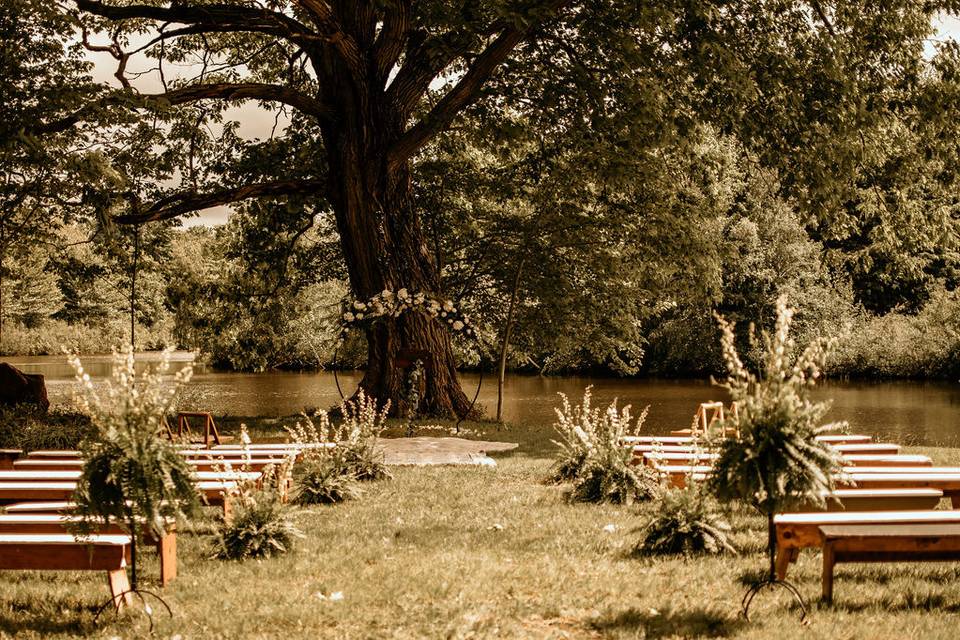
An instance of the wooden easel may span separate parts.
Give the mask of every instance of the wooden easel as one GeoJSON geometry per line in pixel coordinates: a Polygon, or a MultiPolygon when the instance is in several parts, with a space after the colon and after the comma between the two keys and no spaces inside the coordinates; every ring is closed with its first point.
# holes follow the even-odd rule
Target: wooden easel
{"type": "MultiPolygon", "coordinates": [[[[685,435],[708,436],[712,435],[711,430],[716,425],[723,422],[725,418],[725,408],[722,402],[711,401],[700,404],[693,419],[691,428],[672,432],[672,435],[685,436],[685,435]]],[[[734,429],[727,429],[722,437],[737,437],[739,433],[734,429]]],[[[734,402],[730,408],[730,413],[735,420],[738,416],[737,406],[734,402]]]]}
{"type": "Polygon", "coordinates": [[[204,438],[203,443],[208,449],[211,445],[211,438],[216,445],[222,444],[221,437],[211,414],[207,412],[179,412],[177,416],[177,431],[176,438],[183,439],[185,432],[188,438],[192,437],[192,432],[190,422],[190,418],[200,418],[204,420],[204,438]]]}

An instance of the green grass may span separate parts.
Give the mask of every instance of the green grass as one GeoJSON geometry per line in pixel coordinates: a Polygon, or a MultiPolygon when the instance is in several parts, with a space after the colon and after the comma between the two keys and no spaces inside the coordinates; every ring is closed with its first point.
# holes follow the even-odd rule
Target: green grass
{"type": "MultiPolygon", "coordinates": [[[[730,513],[739,557],[635,559],[628,556],[644,509],[565,503],[562,488],[541,484],[551,461],[535,449],[538,435],[517,454],[501,458],[497,468],[430,468],[397,470],[393,480],[369,485],[360,501],[299,511],[296,523],[307,536],[288,557],[240,563],[211,559],[211,537],[185,533],[180,536],[179,577],[162,593],[174,609],[173,619],[157,614],[157,637],[208,638],[712,638],[956,638],[951,614],[960,611],[960,564],[844,565],[838,570],[833,609],[814,605],[809,627],[799,625],[786,597],[762,595],[751,624],[737,618],[744,583],[765,567],[763,521],[743,510],[730,513]],[[334,592],[342,592],[343,600],[322,599],[334,592]]],[[[95,573],[10,573],[0,574],[0,634],[28,637],[142,637],[148,628],[141,615],[106,616],[95,626],[92,609],[108,596],[103,576],[95,573]]],[[[806,550],[790,575],[808,600],[815,603],[819,594],[820,554],[806,550]]],[[[959,450],[929,450],[942,465],[960,463],[959,450]]],[[[155,557],[147,551],[144,572],[149,587],[157,574],[155,557]]],[[[499,432],[504,440],[521,431],[499,432]]]]}

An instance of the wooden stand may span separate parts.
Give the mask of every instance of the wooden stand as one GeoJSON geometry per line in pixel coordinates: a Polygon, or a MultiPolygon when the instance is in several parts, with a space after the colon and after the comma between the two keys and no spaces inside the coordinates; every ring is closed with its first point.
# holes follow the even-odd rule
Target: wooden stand
{"type": "Polygon", "coordinates": [[[208,449],[211,445],[211,438],[216,445],[222,444],[222,440],[211,414],[207,412],[179,412],[177,416],[177,438],[182,439],[186,432],[187,438],[191,438],[192,432],[190,422],[190,418],[201,418],[204,422],[204,436],[203,443],[208,449]]]}

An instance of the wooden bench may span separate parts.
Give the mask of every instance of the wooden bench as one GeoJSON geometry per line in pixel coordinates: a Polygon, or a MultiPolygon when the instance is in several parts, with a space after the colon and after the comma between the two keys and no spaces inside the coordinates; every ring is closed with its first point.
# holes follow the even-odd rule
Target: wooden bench
{"type": "MultiPolygon", "coordinates": [[[[0,504],[28,502],[70,502],[76,489],[76,482],[0,482],[0,504]]],[[[233,481],[202,481],[194,483],[198,492],[207,504],[221,507],[225,519],[229,519],[232,514],[232,504],[231,493],[237,489],[237,483],[233,481]]]]}
{"type": "Polygon", "coordinates": [[[940,524],[960,524],[960,510],[937,510],[935,511],[882,511],[848,512],[792,513],[777,514],[774,519],[777,541],[777,553],[776,566],[778,578],[782,580],[786,577],[790,563],[795,562],[803,548],[821,547],[820,526],[853,524],[864,525],[940,523],[940,524]]]}
{"type": "MultiPolygon", "coordinates": [[[[0,471],[0,482],[32,482],[36,483],[51,482],[78,481],[83,471],[76,469],[74,470],[24,470],[0,471]]],[[[257,471],[242,471],[238,470],[224,471],[212,471],[196,470],[192,474],[194,480],[202,482],[207,481],[257,481],[261,479],[263,474],[257,471]]]]}
{"type": "Polygon", "coordinates": [[[933,462],[928,456],[922,455],[900,454],[887,455],[867,454],[844,454],[842,458],[845,465],[859,467],[929,467],[933,466],[933,462]]]}
{"type": "Polygon", "coordinates": [[[694,453],[654,452],[649,452],[641,455],[644,463],[650,466],[656,466],[666,464],[695,465],[702,463],[709,464],[718,458],[718,454],[704,452],[694,453]]]}
{"type": "Polygon", "coordinates": [[[910,524],[848,524],[824,525],[819,528],[823,556],[822,599],[829,604],[833,598],[834,566],[840,563],[867,562],[906,562],[960,560],[960,523],[914,523],[910,524]]]}
{"type": "Polygon", "coordinates": [[[904,467],[878,466],[851,466],[842,468],[844,473],[853,474],[960,474],[960,467],[933,466],[925,467],[908,466],[904,467]]]}
{"type": "MultiPolygon", "coordinates": [[[[58,534],[69,533],[67,527],[80,521],[80,517],[61,513],[9,513],[0,515],[0,534],[58,534]]],[[[151,530],[144,531],[144,538],[152,541],[159,554],[161,586],[165,586],[177,576],[176,543],[176,528],[174,522],[169,522],[166,527],[166,533],[157,539],[151,530]]],[[[119,525],[104,523],[96,534],[126,534],[119,525]]]]}
{"type": "Polygon", "coordinates": [[[23,451],[19,449],[0,449],[0,470],[8,470],[13,468],[14,461],[21,457],[23,453],[23,451]]]}
{"type": "Polygon", "coordinates": [[[50,570],[59,571],[88,570],[105,571],[114,605],[118,608],[131,604],[130,588],[126,573],[126,564],[129,554],[130,536],[115,534],[94,535],[79,541],[72,534],[42,534],[0,533],[0,570],[50,570]]]}
{"type": "Polygon", "coordinates": [[[950,498],[952,507],[956,509],[960,508],[960,473],[918,473],[914,472],[906,473],[862,473],[854,472],[837,481],[856,488],[879,489],[906,488],[925,488],[941,490],[945,497],[950,498]]]}
{"type": "MultiPolygon", "coordinates": [[[[235,458],[231,457],[210,459],[198,458],[189,458],[186,462],[199,471],[214,471],[225,468],[228,463],[232,469],[261,472],[270,465],[279,465],[286,461],[286,457],[235,458]]],[[[81,459],[73,460],[33,459],[15,460],[13,471],[75,471],[81,469],[86,462],[81,459]]]]}
{"type": "Polygon", "coordinates": [[[864,444],[872,442],[872,436],[866,435],[844,434],[824,434],[815,436],[815,440],[821,443],[834,445],[849,444],[864,444]]]}

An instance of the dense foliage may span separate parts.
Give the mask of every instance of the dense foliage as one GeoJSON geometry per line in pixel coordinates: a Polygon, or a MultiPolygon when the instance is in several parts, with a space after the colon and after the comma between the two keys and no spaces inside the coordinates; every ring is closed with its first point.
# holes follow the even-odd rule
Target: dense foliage
{"type": "Polygon", "coordinates": [[[663,492],[640,530],[641,536],[633,551],[638,555],[684,555],[736,553],[728,538],[732,528],[716,511],[707,494],[699,486],[689,487],[682,489],[672,489],[663,492]]]}
{"type": "MultiPolygon", "coordinates": [[[[478,93],[410,156],[411,206],[443,292],[478,321],[487,348],[459,345],[461,363],[491,365],[503,353],[509,367],[548,372],[599,370],[616,373],[705,374],[724,370],[712,310],[733,321],[769,327],[776,299],[786,292],[796,308],[795,330],[802,339],[849,325],[854,331],[827,368],[835,374],[948,377],[957,375],[958,205],[956,195],[960,101],[960,47],[948,40],[928,47],[938,12],[955,10],[953,2],[850,3],[836,6],[802,3],[587,2],[569,4],[481,2],[476,12],[457,12],[443,2],[416,3],[406,18],[411,47],[396,49],[396,72],[430,59],[437,65],[409,119],[426,122],[465,71],[479,63],[493,29],[530,28],[478,93]]],[[[181,229],[166,221],[130,226],[111,224],[199,201],[216,203],[248,182],[325,184],[330,169],[323,117],[304,107],[306,99],[341,103],[342,94],[323,95],[314,64],[322,55],[278,29],[263,31],[238,17],[224,31],[170,33],[135,53],[131,37],[151,21],[101,17],[110,5],[84,0],[79,13],[39,0],[0,1],[4,101],[0,121],[0,352],[57,353],[61,342],[86,351],[104,351],[129,338],[129,315],[135,316],[138,346],[200,348],[219,366],[246,370],[330,365],[338,345],[335,314],[344,295],[356,293],[343,243],[345,230],[325,189],[233,200],[231,222],[217,229],[181,229]],[[253,136],[246,121],[259,119],[275,125],[253,136]],[[121,90],[93,80],[116,74],[121,90]],[[151,72],[129,74],[141,61],[151,72]]],[[[390,24],[405,3],[336,3],[336,12],[366,6],[390,24]]],[[[339,364],[364,365],[367,356],[362,335],[339,348],[339,364]]],[[[269,8],[296,20],[311,15],[299,2],[276,2],[269,8]]],[[[761,360],[743,339],[737,344],[748,365],[761,360]]],[[[190,12],[188,1],[155,9],[159,12],[190,12]]]]}

